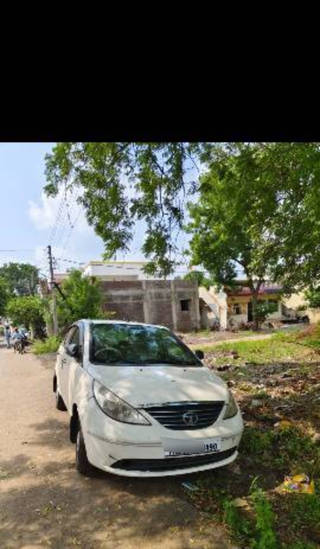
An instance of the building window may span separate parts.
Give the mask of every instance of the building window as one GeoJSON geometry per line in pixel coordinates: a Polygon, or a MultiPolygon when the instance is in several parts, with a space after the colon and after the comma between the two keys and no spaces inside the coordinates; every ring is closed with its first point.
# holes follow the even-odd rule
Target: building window
{"type": "Polygon", "coordinates": [[[237,315],[243,314],[242,313],[241,306],[239,303],[235,303],[234,305],[233,303],[232,310],[232,314],[237,315]]]}
{"type": "Polygon", "coordinates": [[[181,300],[180,303],[181,307],[181,311],[189,311],[190,309],[190,304],[191,300],[189,299],[184,299],[186,300],[181,300]]]}

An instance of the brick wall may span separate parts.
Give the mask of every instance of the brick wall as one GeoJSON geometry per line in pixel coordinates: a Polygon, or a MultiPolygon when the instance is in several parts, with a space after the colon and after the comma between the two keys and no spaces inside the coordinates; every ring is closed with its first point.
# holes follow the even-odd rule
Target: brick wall
{"type": "Polygon", "coordinates": [[[177,280],[172,281],[152,280],[146,280],[142,281],[101,281],[101,286],[104,296],[104,309],[116,312],[114,319],[141,322],[164,325],[172,329],[179,331],[190,331],[199,328],[199,303],[198,290],[197,286],[194,282],[177,280]],[[189,311],[181,311],[181,300],[189,300],[189,311]]]}

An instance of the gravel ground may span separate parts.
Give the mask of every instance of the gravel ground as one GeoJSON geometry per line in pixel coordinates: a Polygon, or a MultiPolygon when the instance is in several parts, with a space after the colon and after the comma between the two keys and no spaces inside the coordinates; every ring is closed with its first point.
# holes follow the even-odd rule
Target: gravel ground
{"type": "Polygon", "coordinates": [[[206,333],[202,331],[198,332],[199,333],[194,332],[178,334],[184,342],[194,348],[197,345],[203,346],[206,345],[218,345],[225,342],[230,342],[245,341],[267,339],[269,338],[278,331],[283,331],[288,332],[305,329],[305,325],[301,323],[297,324],[283,325],[280,330],[262,330],[256,333],[248,332],[244,330],[235,332],[227,331],[214,331],[206,333]]]}
{"type": "Polygon", "coordinates": [[[74,464],[74,447],[68,440],[68,413],[55,410],[52,388],[52,373],[55,355],[49,355],[40,359],[30,353],[20,356],[4,348],[3,343],[0,349],[0,375],[1,407],[0,438],[2,442],[0,454],[0,548],[26,549],[46,547],[61,549],[72,547],[90,548],[161,549],[227,549],[231,547],[222,528],[212,522],[207,522],[189,503],[181,485],[182,480],[192,480],[192,476],[157,479],[126,479],[98,472],[94,478],[86,479],[76,472],[74,464]]]}

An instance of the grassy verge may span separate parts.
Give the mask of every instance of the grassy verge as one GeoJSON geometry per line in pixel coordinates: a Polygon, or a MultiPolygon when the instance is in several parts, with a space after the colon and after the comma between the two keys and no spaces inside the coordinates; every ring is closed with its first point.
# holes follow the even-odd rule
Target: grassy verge
{"type": "Polygon", "coordinates": [[[33,344],[31,349],[34,354],[39,355],[47,353],[52,353],[57,351],[59,346],[61,342],[60,338],[56,336],[52,336],[43,341],[40,340],[36,340],[33,344]]]}
{"type": "Polygon", "coordinates": [[[320,342],[320,329],[313,327],[303,332],[286,334],[275,334],[269,339],[257,341],[229,342],[210,348],[202,346],[209,366],[214,369],[228,382],[240,405],[245,423],[245,428],[239,451],[239,458],[235,463],[225,468],[197,475],[192,479],[197,489],[190,496],[197,507],[213,520],[222,522],[239,547],[258,549],[314,549],[320,546],[320,342]],[[314,480],[316,489],[314,494],[284,493],[278,490],[285,476],[304,473],[314,480]]]}

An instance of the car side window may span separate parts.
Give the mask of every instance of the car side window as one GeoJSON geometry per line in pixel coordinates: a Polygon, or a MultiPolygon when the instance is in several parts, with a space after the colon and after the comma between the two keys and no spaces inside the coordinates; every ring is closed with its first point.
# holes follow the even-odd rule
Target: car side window
{"type": "Polygon", "coordinates": [[[78,327],[74,327],[74,330],[69,340],[68,339],[68,343],[73,344],[74,344],[80,345],[80,332],[78,327]]]}
{"type": "Polygon", "coordinates": [[[68,331],[65,337],[64,342],[64,344],[65,348],[67,344],[71,343],[71,339],[73,336],[74,332],[76,328],[75,326],[72,326],[68,331]]]}

